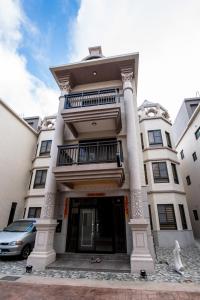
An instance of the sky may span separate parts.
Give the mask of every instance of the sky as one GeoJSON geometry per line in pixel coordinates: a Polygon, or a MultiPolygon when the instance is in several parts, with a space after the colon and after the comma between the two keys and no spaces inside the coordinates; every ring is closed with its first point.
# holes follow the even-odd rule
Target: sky
{"type": "Polygon", "coordinates": [[[38,115],[42,117],[48,114],[57,113],[59,90],[50,72],[48,67],[80,60],[88,54],[88,47],[101,45],[104,56],[109,56],[135,52],[139,52],[139,75],[137,100],[139,105],[146,99],[153,102],[158,102],[168,110],[173,121],[184,98],[196,96],[200,90],[200,0],[194,0],[0,0],[0,98],[15,110],[21,117],[38,115]]]}

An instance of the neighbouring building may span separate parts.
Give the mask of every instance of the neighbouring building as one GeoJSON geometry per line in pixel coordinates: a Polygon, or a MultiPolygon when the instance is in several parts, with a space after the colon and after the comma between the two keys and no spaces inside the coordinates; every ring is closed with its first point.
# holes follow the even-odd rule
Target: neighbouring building
{"type": "MultiPolygon", "coordinates": [[[[26,173],[26,184],[24,184],[24,193],[20,198],[24,205],[21,211],[21,217],[30,218],[37,218],[37,233],[35,246],[27,261],[36,269],[43,269],[56,259],[56,253],[107,253],[111,255],[117,253],[124,253],[130,255],[131,272],[139,272],[142,268],[149,272],[154,272],[154,245],[161,247],[174,247],[174,240],[178,240],[183,247],[193,244],[193,237],[183,184],[180,174],[180,166],[171,135],[171,124],[168,113],[160,104],[146,101],[138,108],[136,99],[139,53],[107,57],[102,56],[101,47],[91,47],[89,56],[79,62],[50,68],[53,75],[61,91],[57,115],[45,117],[42,121],[37,117],[24,118],[29,125],[22,120],[22,124],[34,135],[34,140],[30,147],[34,155],[29,158],[26,173]]],[[[12,170],[12,160],[8,169],[12,170]]]]}
{"type": "Polygon", "coordinates": [[[177,143],[180,138],[183,134],[187,126],[190,119],[197,107],[200,102],[200,97],[196,97],[194,98],[185,98],[183,102],[175,119],[173,126],[173,136],[175,144],[177,143]]]}
{"type": "Polygon", "coordinates": [[[27,117],[23,119],[36,131],[38,131],[40,129],[41,123],[41,118],[37,116],[33,117],[27,117]]]}
{"type": "Polygon", "coordinates": [[[173,131],[178,132],[181,123],[180,123],[179,119],[188,121],[182,124],[181,134],[177,137],[176,142],[176,150],[178,151],[181,169],[182,178],[184,185],[187,197],[187,201],[189,209],[192,226],[195,238],[200,239],[200,178],[200,114],[200,98],[193,98],[189,99],[185,99],[179,111],[173,126],[173,131]],[[184,114],[182,108],[187,106],[189,102],[193,109],[189,115],[185,112],[184,114]]]}
{"type": "Polygon", "coordinates": [[[143,154],[145,181],[147,188],[151,229],[153,234],[155,244],[161,247],[173,247],[175,240],[178,240],[181,246],[186,246],[190,245],[194,242],[193,237],[190,220],[184,188],[180,172],[180,165],[172,136],[172,125],[167,110],[158,103],[152,103],[146,100],[138,109],[141,137],[141,142],[143,154]]]}
{"type": "Polygon", "coordinates": [[[4,102],[0,98],[0,134],[1,138],[0,161],[0,229],[2,229],[16,219],[22,218],[24,209],[24,199],[27,193],[30,175],[30,170],[32,166],[32,160],[34,153],[33,151],[37,141],[37,132],[31,127],[21,118],[4,102]]]}

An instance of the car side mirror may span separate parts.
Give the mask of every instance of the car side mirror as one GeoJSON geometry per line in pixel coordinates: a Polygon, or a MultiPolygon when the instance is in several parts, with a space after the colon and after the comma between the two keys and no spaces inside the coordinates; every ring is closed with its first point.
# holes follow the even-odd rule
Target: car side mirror
{"type": "Polygon", "coordinates": [[[32,230],[32,232],[36,232],[37,231],[35,225],[32,230]]]}

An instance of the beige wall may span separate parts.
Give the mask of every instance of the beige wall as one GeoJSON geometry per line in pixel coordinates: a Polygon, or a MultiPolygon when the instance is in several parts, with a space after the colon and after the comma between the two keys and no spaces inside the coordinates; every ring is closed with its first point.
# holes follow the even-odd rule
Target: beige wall
{"type": "Polygon", "coordinates": [[[144,120],[140,124],[140,130],[143,135],[144,145],[144,149],[143,153],[144,163],[146,164],[148,179],[149,191],[160,191],[173,190],[181,192],[184,192],[184,188],[181,176],[179,160],[178,159],[176,151],[175,152],[174,147],[171,130],[171,125],[162,119],[159,119],[144,120]],[[169,183],[154,183],[153,173],[152,168],[152,163],[158,161],[166,161],[169,179],[169,183]],[[163,147],[157,147],[159,148],[149,146],[148,133],[149,130],[159,130],[160,128],[162,136],[163,142],[163,147]],[[179,181],[179,185],[174,183],[173,175],[171,165],[171,163],[175,163],[179,181]],[[165,133],[166,130],[170,135],[172,143],[172,149],[167,147],[167,143],[165,133]]]}
{"type": "Polygon", "coordinates": [[[151,209],[153,228],[154,240],[156,244],[162,247],[172,247],[176,238],[182,246],[187,246],[193,243],[193,238],[191,225],[187,202],[183,183],[181,175],[180,165],[173,141],[171,123],[161,118],[149,118],[142,119],[141,116],[140,127],[140,131],[143,135],[144,148],[143,153],[143,158],[146,165],[148,181],[147,189],[148,193],[148,199],[151,209]],[[158,204],[173,204],[177,226],[177,230],[160,230],[159,217],[157,207],[158,204]],[[154,162],[158,162],[161,161],[166,161],[169,179],[169,182],[165,183],[154,183],[152,164],[154,162]],[[150,130],[161,130],[163,145],[156,148],[149,145],[148,132],[150,130]],[[183,204],[184,208],[187,225],[187,230],[183,230],[179,208],[179,204],[183,204]],[[172,170],[171,163],[175,163],[179,181],[179,184],[174,183],[174,180],[172,170]],[[170,134],[172,144],[172,148],[168,148],[165,132],[170,134]],[[166,242],[168,239],[168,245],[166,242]]]}
{"type": "MultiPolygon", "coordinates": [[[[108,128],[98,132],[92,132],[88,133],[88,132],[80,134],[78,138],[74,138],[74,137],[70,129],[66,125],[64,131],[64,144],[73,144],[78,142],[78,140],[104,138],[113,138],[115,137],[122,142],[123,155],[124,161],[123,163],[125,176],[125,180],[123,186],[119,190],[129,190],[129,177],[128,166],[127,147],[126,136],[127,132],[126,123],[126,119],[124,103],[122,85],[122,80],[116,80],[114,81],[108,81],[75,86],[71,92],[78,92],[96,89],[96,90],[106,88],[119,88],[121,96],[120,99],[120,103],[121,115],[121,120],[122,126],[121,131],[117,134],[113,131],[109,131],[108,128]]],[[[139,153],[140,157],[140,174],[142,183],[144,186],[144,181],[143,160],[142,153],[143,152],[139,153]]],[[[138,140],[140,143],[140,134],[138,131],[138,140]]],[[[89,122],[87,126],[90,126],[89,122]]],[[[96,189],[99,189],[98,185],[96,189]]],[[[101,108],[103,107],[101,104],[101,108]]]]}
{"type": "Polygon", "coordinates": [[[177,149],[180,162],[181,170],[182,177],[186,193],[187,201],[189,209],[191,221],[195,237],[200,238],[200,137],[197,141],[194,134],[200,125],[200,106],[198,110],[194,115],[189,124],[188,128],[178,144],[177,149]],[[195,220],[193,210],[197,210],[199,218],[199,220],[195,220]],[[191,185],[187,185],[186,176],[190,176],[191,181],[191,185]],[[194,161],[192,155],[195,151],[197,156],[197,161],[194,161]],[[182,149],[184,153],[184,159],[181,159],[180,153],[182,149]]]}
{"type": "Polygon", "coordinates": [[[35,154],[35,157],[32,166],[32,179],[31,181],[29,190],[27,192],[25,204],[26,212],[25,217],[29,216],[28,215],[28,212],[30,207],[42,207],[44,203],[44,198],[45,188],[34,188],[35,175],[37,170],[46,169],[48,173],[49,164],[50,166],[51,155],[40,156],[40,150],[42,141],[48,140],[52,140],[55,131],[53,127],[53,129],[48,129],[43,125],[44,130],[43,128],[40,132],[37,141],[37,150],[35,154]]]}
{"type": "Polygon", "coordinates": [[[6,226],[8,221],[12,202],[17,202],[17,206],[14,218],[17,219],[23,217],[24,204],[24,200],[27,191],[30,178],[30,172],[33,154],[38,135],[21,119],[0,100],[0,134],[1,138],[0,159],[0,229],[6,226]]]}

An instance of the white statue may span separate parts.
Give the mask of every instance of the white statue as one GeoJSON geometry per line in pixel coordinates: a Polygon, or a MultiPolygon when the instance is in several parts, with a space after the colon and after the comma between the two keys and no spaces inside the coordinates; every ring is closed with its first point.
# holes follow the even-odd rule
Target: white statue
{"type": "Polygon", "coordinates": [[[178,241],[176,239],[175,241],[175,247],[173,251],[174,259],[174,264],[176,272],[177,272],[182,275],[184,274],[183,272],[184,268],[181,260],[180,253],[181,249],[178,241]]]}

